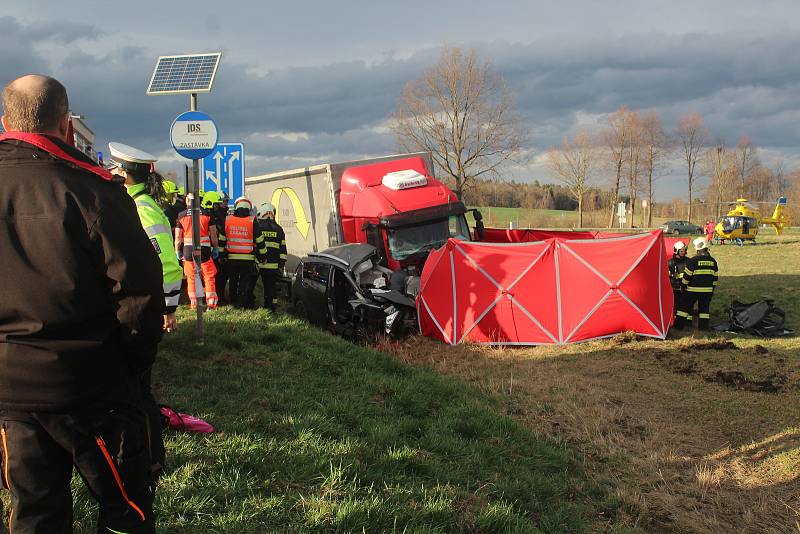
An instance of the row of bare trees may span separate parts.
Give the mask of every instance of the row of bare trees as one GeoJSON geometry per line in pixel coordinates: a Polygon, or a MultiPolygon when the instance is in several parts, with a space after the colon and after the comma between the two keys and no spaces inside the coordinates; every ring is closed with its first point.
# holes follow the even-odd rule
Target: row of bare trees
{"type": "MultiPolygon", "coordinates": [[[[571,136],[565,136],[561,145],[546,152],[545,161],[553,176],[571,190],[578,204],[579,224],[582,224],[582,197],[592,187],[596,187],[597,174],[611,170],[609,214],[609,227],[613,225],[618,202],[624,197],[629,206],[629,224],[633,226],[635,212],[641,196],[645,197],[649,206],[653,205],[655,190],[655,181],[659,175],[660,169],[673,147],[657,112],[653,111],[637,112],[623,107],[608,117],[606,128],[600,131],[580,129],[571,136]]],[[[647,226],[652,225],[652,210],[648,210],[647,226]]]]}
{"type": "MultiPolygon", "coordinates": [[[[658,113],[652,110],[640,112],[622,107],[607,117],[607,126],[599,131],[578,130],[571,136],[566,136],[559,147],[550,149],[546,154],[545,161],[553,177],[569,188],[577,202],[580,220],[582,195],[591,187],[597,187],[601,174],[611,175],[606,184],[611,187],[608,226],[613,226],[618,201],[625,200],[628,204],[628,224],[632,226],[640,197],[644,196],[649,207],[654,205],[655,182],[670,159],[679,158],[685,166],[687,181],[686,213],[687,221],[693,219],[697,199],[703,196],[705,201],[716,205],[716,216],[722,215],[723,206],[734,199],[743,197],[756,201],[770,201],[787,192],[791,184],[783,164],[779,163],[773,169],[761,164],[755,144],[745,135],[734,148],[727,148],[723,142],[711,143],[708,130],[701,115],[693,112],[681,117],[673,133],[667,132],[658,113]],[[702,173],[709,178],[709,183],[703,195],[698,195],[697,180],[702,173]]],[[[652,226],[653,209],[647,211],[647,226],[652,226]]],[[[705,210],[703,216],[711,215],[705,210]]]]}
{"type": "MultiPolygon", "coordinates": [[[[655,183],[670,162],[683,161],[687,179],[686,216],[691,221],[696,201],[704,196],[705,203],[715,203],[719,212],[724,203],[738,196],[767,201],[788,190],[788,174],[781,165],[771,170],[760,163],[757,148],[748,137],[743,137],[736,147],[729,148],[720,142],[711,143],[709,132],[700,113],[690,113],[680,118],[675,129],[669,133],[656,110],[638,111],[622,107],[608,115],[605,127],[598,130],[579,129],[545,154],[545,162],[552,176],[562,184],[574,198],[582,226],[585,197],[592,188],[607,188],[608,225],[613,226],[618,202],[625,200],[628,206],[628,222],[632,227],[641,199],[648,200],[646,226],[653,226],[655,183]],[[700,176],[710,178],[706,191],[698,191],[697,183],[700,176]]],[[[437,63],[427,70],[421,78],[408,82],[400,98],[391,122],[400,149],[408,151],[430,151],[438,174],[447,180],[460,199],[471,187],[488,179],[500,180],[503,167],[518,158],[526,145],[526,128],[522,118],[515,109],[513,96],[500,75],[493,71],[489,62],[480,60],[475,52],[445,46],[437,63]]]]}

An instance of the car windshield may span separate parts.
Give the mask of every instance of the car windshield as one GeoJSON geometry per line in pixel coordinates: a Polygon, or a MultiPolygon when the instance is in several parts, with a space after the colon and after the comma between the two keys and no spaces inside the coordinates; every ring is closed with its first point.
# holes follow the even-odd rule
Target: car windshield
{"type": "Polygon", "coordinates": [[[397,260],[403,260],[415,254],[440,247],[451,237],[463,240],[470,240],[470,234],[464,215],[453,215],[447,218],[416,225],[390,229],[388,234],[390,251],[393,258],[397,260]]]}

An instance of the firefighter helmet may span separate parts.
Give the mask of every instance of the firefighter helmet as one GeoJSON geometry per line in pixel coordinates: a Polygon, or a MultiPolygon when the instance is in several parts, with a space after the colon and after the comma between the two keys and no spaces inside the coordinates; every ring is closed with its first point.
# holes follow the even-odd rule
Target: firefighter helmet
{"type": "Polygon", "coordinates": [[[165,180],[161,183],[165,194],[169,195],[171,194],[175,194],[179,192],[177,185],[173,181],[169,180],[165,180]]]}
{"type": "Polygon", "coordinates": [[[675,253],[679,252],[681,250],[686,249],[686,245],[685,243],[681,241],[676,241],[673,246],[675,253]]]}
{"type": "Polygon", "coordinates": [[[257,212],[258,218],[263,219],[270,213],[274,215],[276,211],[275,206],[270,203],[264,203],[259,206],[257,212]]]}
{"type": "Polygon", "coordinates": [[[696,251],[707,249],[708,245],[708,240],[704,237],[697,237],[693,242],[696,251]]]}
{"type": "Polygon", "coordinates": [[[223,201],[221,196],[218,192],[214,191],[208,191],[202,198],[201,205],[203,208],[210,209],[212,208],[214,204],[222,203],[223,201]]]}
{"type": "Polygon", "coordinates": [[[237,210],[243,208],[250,210],[252,210],[252,201],[243,196],[237,198],[234,202],[234,210],[237,210]]]}

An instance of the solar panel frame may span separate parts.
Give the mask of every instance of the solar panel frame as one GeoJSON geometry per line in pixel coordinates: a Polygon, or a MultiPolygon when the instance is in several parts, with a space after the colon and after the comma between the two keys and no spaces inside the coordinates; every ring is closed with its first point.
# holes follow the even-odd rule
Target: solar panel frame
{"type": "Polygon", "coordinates": [[[160,56],[154,69],[146,94],[153,95],[203,93],[210,92],[215,78],[222,52],[215,53],[189,54],[160,56]]]}

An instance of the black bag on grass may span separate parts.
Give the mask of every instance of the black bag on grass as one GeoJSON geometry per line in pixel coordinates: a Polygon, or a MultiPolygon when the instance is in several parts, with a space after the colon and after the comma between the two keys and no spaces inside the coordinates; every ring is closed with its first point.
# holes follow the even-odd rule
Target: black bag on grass
{"type": "Polygon", "coordinates": [[[791,334],[793,331],[784,328],[785,318],[785,312],[774,304],[774,300],[766,299],[751,303],[744,303],[734,300],[729,307],[729,323],[717,326],[717,329],[722,330],[754,334],[763,337],[773,337],[791,334]]]}

